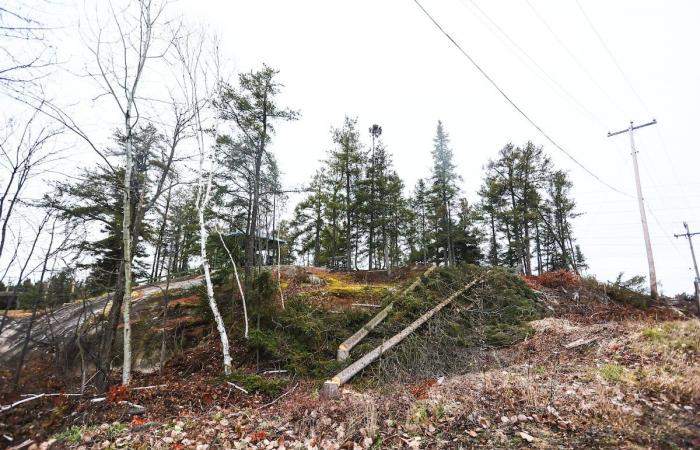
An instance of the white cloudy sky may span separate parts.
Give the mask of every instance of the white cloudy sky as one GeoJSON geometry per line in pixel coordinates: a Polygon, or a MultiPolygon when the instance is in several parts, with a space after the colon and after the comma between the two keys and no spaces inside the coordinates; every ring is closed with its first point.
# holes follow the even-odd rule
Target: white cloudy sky
{"type": "MultiPolygon", "coordinates": [[[[341,124],[344,115],[357,116],[362,130],[377,122],[385,129],[383,137],[407,186],[429,173],[431,144],[438,118],[443,121],[450,136],[466,197],[474,201],[486,161],[508,142],[523,143],[529,140],[542,145],[558,166],[569,170],[575,185],[574,193],[583,216],[576,220],[576,234],[595,275],[612,280],[618,272],[648,274],[635,193],[628,136],[607,137],[607,132],[627,127],[630,120],[641,123],[656,118],[659,124],[636,132],[636,138],[658,276],[666,294],[692,289],[692,264],[686,242],[671,236],[681,231],[684,219],[700,231],[700,179],[696,176],[700,161],[695,130],[700,119],[700,61],[697,56],[700,33],[700,4],[696,1],[598,0],[421,0],[422,4],[527,114],[593,173],[631,196],[620,195],[600,184],[552,146],[520,116],[430,22],[412,0],[295,1],[279,0],[179,0],[172,5],[191,23],[199,23],[220,35],[223,53],[237,72],[255,69],[265,63],[280,70],[285,88],[279,101],[302,112],[300,121],[278,126],[273,149],[280,162],[286,186],[297,186],[309,179],[330,145],[329,127],[341,124]],[[579,3],[612,53],[614,61],[582,15],[579,3]]],[[[79,41],[64,35],[61,52],[77,56],[79,41]]],[[[57,76],[56,83],[83,90],[82,84],[57,76]]],[[[85,3],[80,2],[63,8],[67,18],[85,3]]],[[[76,149],[71,165],[86,161],[76,149]]],[[[86,107],[94,117],[94,104],[86,107]]]]}

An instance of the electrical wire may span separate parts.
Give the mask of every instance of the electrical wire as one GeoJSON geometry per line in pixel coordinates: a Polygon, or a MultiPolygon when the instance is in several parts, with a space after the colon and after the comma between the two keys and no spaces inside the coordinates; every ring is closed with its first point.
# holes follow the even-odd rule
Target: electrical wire
{"type": "Polygon", "coordinates": [[[596,28],[578,0],[574,0],[586,21],[593,32],[597,37],[599,41],[622,76],[626,83],[637,99],[642,106],[651,117],[653,115],[633,85],[616,58],[603,38],[596,28]]]}
{"type": "Polygon", "coordinates": [[[566,52],[569,56],[579,67],[586,75],[589,79],[616,109],[621,113],[626,114],[624,110],[620,106],[601,85],[591,73],[569,48],[557,34],[549,24],[539,13],[529,0],[526,0],[526,2],[535,15],[559,44],[566,52]]]}
{"type": "MultiPolygon", "coordinates": [[[[468,0],[475,9],[515,48],[535,67],[539,70],[541,74],[573,103],[593,121],[604,128],[607,126],[594,113],[587,108],[577,99],[560,83],[555,79],[521,46],[500,26],[473,0],[468,0]]],[[[465,0],[460,0],[467,10],[465,0]]],[[[479,18],[476,14],[475,17],[479,18]]]]}
{"type": "Polygon", "coordinates": [[[536,123],[507,95],[499,86],[481,67],[442,27],[422,5],[418,0],[413,0],[416,4],[445,37],[453,44],[504,98],[516,111],[520,114],[552,144],[556,148],[566,155],[572,161],[587,173],[599,182],[613,191],[626,196],[632,197],[633,196],[616,188],[605,181],[582,164],[560,145],[555,141],[536,123]]]}
{"type": "Polygon", "coordinates": [[[657,224],[661,229],[664,235],[673,247],[677,254],[682,258],[684,257],[677,246],[675,241],[669,237],[672,235],[667,231],[650,206],[648,202],[645,202],[647,209],[657,224]]]}
{"type": "MultiPolygon", "coordinates": [[[[619,62],[588,15],[581,4],[579,0],[574,0],[577,6],[588,25],[593,32],[619,72],[630,90],[650,117],[654,115],[646,104],[637,90],[634,86],[619,62]]],[[[676,180],[680,179],[677,173],[669,152],[665,141],[658,127],[656,127],[656,131],[663,150],[672,172],[676,180]]],[[[677,185],[683,194],[687,196],[686,192],[682,185],[678,183],[677,185]]]]}
{"type": "MultiPolygon", "coordinates": [[[[475,9],[493,26],[487,28],[495,35],[492,27],[495,27],[505,38],[508,42],[525,56],[530,63],[536,67],[546,79],[550,81],[550,86],[553,85],[558,89],[552,89],[556,92],[566,98],[582,111],[589,120],[604,129],[609,128],[602,119],[587,108],[560,83],[555,80],[535,59],[530,56],[528,52],[509,36],[507,32],[501,27],[473,0],[469,0],[475,9]]],[[[616,141],[612,141],[612,145],[617,151],[616,156],[622,167],[626,167],[629,163],[629,158],[626,157],[626,153],[616,141]]],[[[464,7],[485,25],[487,25],[482,18],[473,13],[467,6],[465,0],[459,0],[464,7]]]]}

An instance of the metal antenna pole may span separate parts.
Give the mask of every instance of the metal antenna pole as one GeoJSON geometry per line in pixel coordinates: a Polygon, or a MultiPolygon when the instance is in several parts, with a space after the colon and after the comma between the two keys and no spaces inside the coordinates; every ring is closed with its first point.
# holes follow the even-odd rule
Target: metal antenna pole
{"type": "Polygon", "coordinates": [[[651,243],[648,228],[647,221],[642,192],[637,157],[637,151],[635,147],[633,132],[637,129],[656,124],[656,118],[652,121],[635,127],[632,121],[628,129],[608,133],[608,138],[619,134],[628,133],[630,134],[631,153],[633,162],[635,176],[637,197],[644,237],[649,269],[650,285],[650,292],[653,299],[658,297],[656,273],[651,243]]]}

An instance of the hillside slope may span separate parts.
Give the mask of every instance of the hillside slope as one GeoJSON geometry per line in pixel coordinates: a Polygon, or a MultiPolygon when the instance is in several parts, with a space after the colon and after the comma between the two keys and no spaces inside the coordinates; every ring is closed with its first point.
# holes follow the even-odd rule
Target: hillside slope
{"type": "MultiPolygon", "coordinates": [[[[26,402],[3,414],[2,433],[19,440],[28,438],[38,442],[50,439],[55,448],[320,448],[689,448],[700,445],[700,362],[700,322],[677,308],[654,302],[642,308],[614,301],[590,283],[549,287],[528,279],[539,317],[511,329],[528,330],[524,335],[512,334],[513,341],[494,341],[493,324],[487,320],[472,322],[483,334],[449,332],[451,326],[500,309],[502,305],[489,302],[504,285],[486,286],[475,294],[484,304],[479,311],[465,313],[467,298],[423,329],[401,349],[401,345],[343,388],[340,399],[330,401],[317,398],[322,379],[336,368],[329,359],[349,326],[363,323],[377,308],[365,305],[384,304],[421,271],[405,273],[393,280],[384,276],[374,280],[313,270],[313,280],[283,277],[288,313],[296,307],[294,321],[306,314],[312,337],[319,320],[333,320],[334,333],[325,328],[317,344],[316,362],[305,359],[306,349],[298,349],[294,332],[289,331],[286,351],[295,350],[301,359],[255,364],[262,354],[237,336],[233,349],[239,369],[233,379],[220,377],[220,356],[215,338],[206,332],[196,345],[178,354],[161,373],[137,374],[131,391],[112,390],[107,400],[94,402],[90,398],[58,396],[26,402]],[[471,344],[441,352],[432,347],[457,341],[471,344]],[[303,363],[313,365],[319,372],[303,374],[296,369],[303,363]]],[[[398,315],[368,340],[367,347],[400,328],[404,320],[398,315]]],[[[451,276],[445,273],[423,283],[428,290],[416,293],[422,299],[438,294],[437,280],[451,276]]],[[[399,313],[425,307],[421,302],[399,303],[399,313]]],[[[284,314],[277,317],[282,329],[290,330],[284,314]]],[[[357,359],[365,350],[358,348],[351,359],[357,359]]]]}

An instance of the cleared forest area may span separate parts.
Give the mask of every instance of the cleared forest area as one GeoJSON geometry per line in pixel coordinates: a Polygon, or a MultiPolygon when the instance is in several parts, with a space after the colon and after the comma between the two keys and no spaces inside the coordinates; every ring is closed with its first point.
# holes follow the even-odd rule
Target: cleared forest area
{"type": "Polygon", "coordinates": [[[262,320],[245,340],[241,320],[232,320],[225,306],[236,288],[231,278],[216,291],[232,337],[233,374],[225,376],[219,372],[217,334],[197,290],[174,291],[169,301],[168,327],[181,347],[160,369],[161,334],[161,298],[145,298],[134,301],[134,352],[144,373],[136,372],[130,388],[115,385],[104,395],[86,390],[81,396],[66,379],[35,377],[30,374],[50,372],[50,360],[33,357],[21,390],[45,397],[3,395],[3,434],[52,443],[57,448],[207,448],[393,448],[513,447],[563,445],[568,447],[683,446],[693,445],[700,392],[700,367],[697,362],[700,324],[690,311],[656,302],[644,295],[561,271],[523,279],[505,270],[487,270],[471,266],[438,269],[421,278],[425,267],[394,274],[361,272],[345,273],[291,267],[283,268],[280,279],[286,299],[284,311],[274,288],[266,309],[275,320],[262,320]],[[483,279],[341,388],[339,398],[328,400],[318,396],[324,381],[400,330],[465,283],[483,275],[483,279]],[[392,313],[352,350],[349,362],[336,361],[337,346],[390,302],[394,302],[392,313]],[[419,278],[419,284],[409,295],[402,292],[419,278]]]}
{"type": "Polygon", "coordinates": [[[700,4],[667,9],[657,2],[593,4],[550,2],[542,15],[532,2],[410,0],[403,2],[100,0],[2,0],[0,18],[0,449],[221,449],[700,448],[700,274],[693,246],[697,156],[690,135],[700,101],[687,86],[700,78],[687,33],[698,33],[692,19],[700,4]],[[622,68],[642,55],[629,49],[619,63],[612,50],[632,44],[666,63],[638,63],[635,75],[653,80],[644,90],[667,117],[657,121],[622,68]],[[594,24],[599,14],[608,17],[622,39],[609,45],[594,24]],[[528,71],[512,64],[500,50],[515,52],[528,71]],[[602,49],[607,63],[586,68],[602,49]],[[460,22],[465,11],[482,23],[460,22]],[[631,155],[618,144],[628,136],[631,155]]]}

